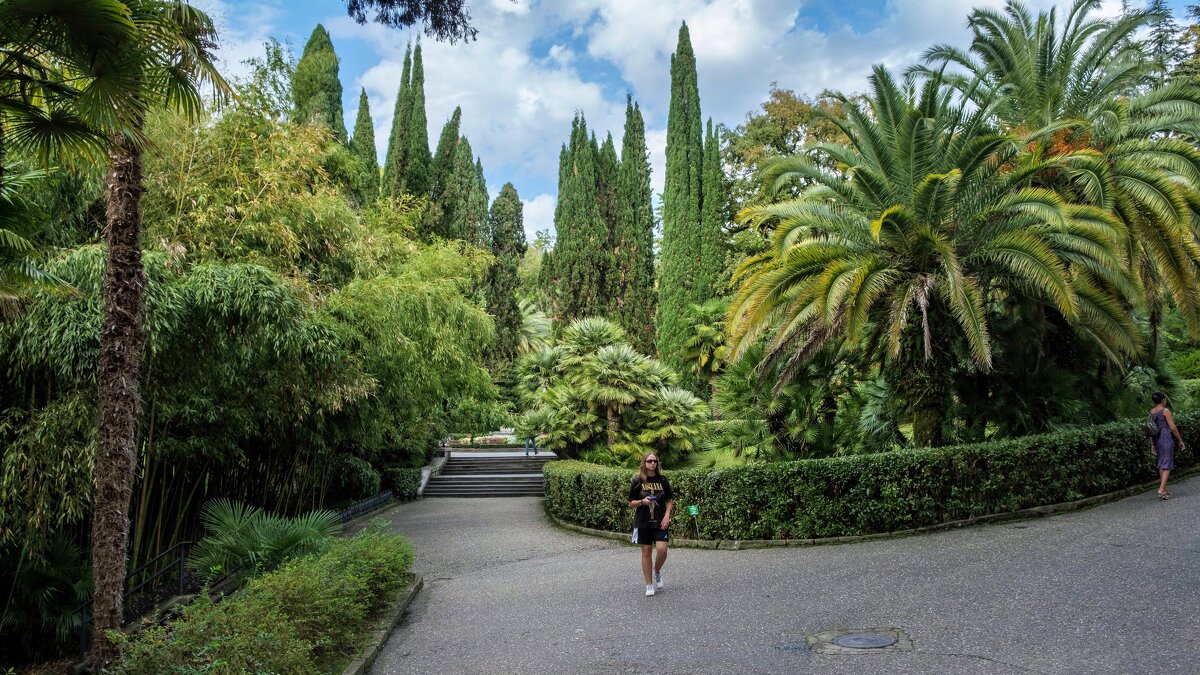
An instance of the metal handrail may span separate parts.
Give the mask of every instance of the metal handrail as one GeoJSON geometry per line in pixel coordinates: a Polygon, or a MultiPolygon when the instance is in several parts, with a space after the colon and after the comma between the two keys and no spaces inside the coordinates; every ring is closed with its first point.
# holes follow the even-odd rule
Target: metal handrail
{"type": "MultiPolygon", "coordinates": [[[[185,577],[186,550],[194,543],[190,541],[181,541],[164,551],[126,575],[125,582],[127,589],[123,594],[123,599],[127,599],[166,573],[173,570],[177,572],[177,593],[181,595],[184,589],[185,577]],[[181,549],[178,556],[133,587],[129,588],[129,582],[146,571],[161,560],[177,550],[181,549]]],[[[80,652],[86,651],[88,639],[90,632],[86,629],[92,623],[92,613],[91,609],[94,603],[94,599],[90,599],[75,609],[82,614],[79,630],[79,646],[80,652]]]]}

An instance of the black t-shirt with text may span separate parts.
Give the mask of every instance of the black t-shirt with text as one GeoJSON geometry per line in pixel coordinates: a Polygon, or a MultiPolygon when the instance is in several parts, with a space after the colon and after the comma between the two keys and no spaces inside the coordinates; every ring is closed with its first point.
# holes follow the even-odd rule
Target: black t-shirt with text
{"type": "Polygon", "coordinates": [[[671,486],[666,476],[660,475],[648,477],[647,481],[642,481],[638,476],[634,475],[629,494],[629,500],[634,501],[649,497],[653,498],[651,504],[638,506],[634,516],[634,528],[661,527],[660,523],[667,508],[667,504],[672,498],[671,486]]]}

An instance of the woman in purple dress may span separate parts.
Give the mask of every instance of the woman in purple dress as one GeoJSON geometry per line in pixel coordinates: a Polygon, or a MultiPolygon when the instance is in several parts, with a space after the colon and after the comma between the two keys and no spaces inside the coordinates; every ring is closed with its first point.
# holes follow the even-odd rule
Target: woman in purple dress
{"type": "Polygon", "coordinates": [[[1183,449],[1185,446],[1173,419],[1171,412],[1165,405],[1166,397],[1163,392],[1154,392],[1151,397],[1156,406],[1149,411],[1149,417],[1157,423],[1159,431],[1157,437],[1148,438],[1151,444],[1152,453],[1157,459],[1157,467],[1160,473],[1161,481],[1158,491],[1159,498],[1163,500],[1169,499],[1170,494],[1166,487],[1170,473],[1174,466],[1174,453],[1176,448],[1183,449]]]}

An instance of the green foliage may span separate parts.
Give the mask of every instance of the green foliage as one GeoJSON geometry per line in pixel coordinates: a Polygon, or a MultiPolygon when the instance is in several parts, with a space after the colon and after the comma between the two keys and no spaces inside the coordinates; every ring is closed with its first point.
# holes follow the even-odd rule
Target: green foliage
{"type": "Polygon", "coordinates": [[[79,610],[92,594],[91,574],[87,551],[61,532],[50,536],[36,555],[29,555],[10,546],[0,547],[0,569],[7,571],[0,579],[13,589],[13,595],[6,600],[0,622],[0,634],[4,639],[0,657],[8,661],[15,655],[6,652],[14,647],[27,656],[51,655],[57,643],[66,643],[83,625],[84,613],[79,610]],[[53,636],[53,640],[45,640],[46,635],[53,636]],[[14,578],[6,578],[10,572],[14,578]]]}
{"type": "MultiPolygon", "coordinates": [[[[715,470],[668,470],[677,505],[698,505],[697,536],[703,539],[794,539],[870,534],[924,527],[967,518],[1081,499],[1154,480],[1157,474],[1138,422],[1127,421],[1051,434],[979,444],[742,466],[715,470]]],[[[629,470],[617,470],[574,461],[551,462],[544,467],[548,511],[557,518],[583,526],[612,531],[629,531],[632,515],[625,502],[630,476],[629,470]]],[[[1190,414],[1175,417],[1181,433],[1190,447],[1200,433],[1200,417],[1190,414]]],[[[1183,469],[1196,464],[1191,450],[1177,454],[1177,467],[1183,469]]],[[[678,528],[691,527],[679,520],[678,528]]]]}
{"type": "Polygon", "coordinates": [[[692,394],[676,387],[676,374],[660,362],[634,351],[621,327],[605,319],[589,318],[575,321],[563,333],[560,344],[528,354],[518,362],[521,398],[525,408],[516,421],[520,439],[545,434],[541,445],[563,456],[588,458],[610,464],[635,466],[641,453],[653,450],[667,461],[678,461],[694,449],[709,414],[706,405],[692,394]]]}
{"type": "MultiPolygon", "coordinates": [[[[421,46],[418,42],[413,53],[412,78],[408,86],[406,108],[407,117],[404,128],[406,134],[403,172],[398,175],[400,189],[413,195],[424,196],[430,192],[430,172],[432,159],[429,147],[424,87],[424,72],[421,46]]],[[[400,192],[394,189],[393,193],[400,192]]]]}
{"type": "Polygon", "coordinates": [[[401,80],[398,89],[393,114],[386,155],[382,173],[381,194],[387,196],[398,196],[402,194],[401,183],[405,172],[407,152],[407,130],[412,102],[411,89],[412,48],[411,43],[407,46],[403,63],[401,80]]]}
{"type": "Polygon", "coordinates": [[[223,498],[206,502],[199,515],[207,534],[195,545],[188,562],[190,567],[209,579],[231,576],[239,578],[256,575],[275,568],[287,560],[315,550],[343,529],[339,513],[331,511],[316,511],[290,518],[270,513],[256,507],[223,498]]]}
{"type": "Polygon", "coordinates": [[[1170,360],[1170,366],[1179,377],[1185,379],[1195,379],[1200,378],[1200,350],[1193,350],[1174,357],[1170,360]]]}
{"type": "Polygon", "coordinates": [[[489,227],[491,234],[491,252],[495,259],[488,272],[488,311],[495,318],[496,340],[489,356],[494,364],[509,364],[517,357],[522,335],[524,318],[516,296],[519,262],[526,250],[523,219],[523,205],[516,190],[511,183],[506,183],[491,208],[489,227]]]}
{"type": "Polygon", "coordinates": [[[350,454],[339,454],[333,460],[331,467],[334,479],[330,487],[330,494],[334,499],[344,502],[352,502],[376,496],[381,492],[381,474],[366,460],[350,454]]]}
{"type": "Polygon", "coordinates": [[[650,169],[643,116],[637,105],[628,96],[617,189],[615,222],[612,236],[613,266],[608,285],[614,299],[611,317],[629,333],[633,347],[644,353],[652,353],[655,347],[654,323],[656,303],[653,240],[655,222],[651,197],[650,169]]]}
{"type": "Polygon", "coordinates": [[[338,76],[339,62],[328,33],[319,23],[314,29],[295,68],[292,80],[293,99],[295,104],[293,119],[299,124],[314,124],[327,128],[340,143],[347,141],[342,109],[342,86],[338,76]]]}
{"type": "Polygon", "coordinates": [[[370,113],[369,102],[364,88],[360,93],[359,105],[352,137],[349,144],[350,152],[360,161],[359,176],[355,184],[355,192],[360,205],[370,204],[378,197],[380,180],[373,124],[370,113]]]}
{"type": "Polygon", "coordinates": [[[735,358],[762,335],[769,336],[768,360],[784,364],[777,386],[783,386],[822,349],[843,344],[853,350],[881,350],[891,382],[911,408],[917,445],[943,445],[947,440],[943,429],[957,362],[984,373],[993,369],[994,308],[1006,301],[1035,307],[1088,336],[1116,365],[1137,354],[1140,339],[1130,317],[1122,308],[1132,294],[1132,279],[1124,267],[1118,226],[1109,214],[1095,207],[1070,203],[1057,193],[1027,185],[1031,176],[1053,173],[1088,156],[1018,157],[1020,145],[992,127],[991,109],[1003,100],[981,98],[968,108],[945,94],[949,85],[933,73],[918,87],[913,75],[902,83],[877,66],[864,105],[837,94],[848,114],[839,122],[853,146],[817,145],[805,156],[774,162],[763,177],[777,187],[803,178],[813,182],[794,198],[742,211],[742,221],[773,230],[770,249],[746,261],[737,273],[741,284],[731,309],[729,344],[735,358]],[[848,168],[835,173],[813,158],[827,156],[848,168]]]}
{"type": "Polygon", "coordinates": [[[692,328],[687,341],[682,345],[683,359],[698,381],[707,385],[718,374],[727,358],[727,350],[725,346],[725,318],[728,308],[727,301],[716,298],[699,305],[688,305],[686,316],[687,322],[692,328]]]}
{"type": "Polygon", "coordinates": [[[605,275],[612,266],[612,251],[609,245],[610,231],[600,211],[597,193],[597,157],[583,117],[578,114],[573,121],[570,143],[563,151],[555,218],[557,237],[552,267],[550,271],[553,300],[553,318],[564,325],[583,317],[603,315],[611,301],[605,290],[605,275]]]}
{"type": "Polygon", "coordinates": [[[386,467],[382,474],[382,489],[393,491],[393,496],[400,501],[409,501],[415,499],[418,495],[418,491],[422,477],[422,468],[386,467]]]}
{"type": "Polygon", "coordinates": [[[365,622],[372,613],[390,605],[404,584],[413,559],[410,544],[401,536],[369,530],[352,537],[333,539],[321,552],[287,562],[277,570],[250,581],[243,590],[215,605],[203,594],[168,626],[147,629],[122,646],[120,662],[112,668],[116,674],[155,674],[167,672],[276,673],[324,673],[341,658],[357,653],[365,622]]]}
{"type": "MultiPolygon", "coordinates": [[[[703,132],[695,60],[687,27],[684,23],[679,30],[678,46],[672,58],[672,87],[667,129],[666,169],[663,199],[663,228],[657,328],[657,348],[664,361],[684,374],[687,388],[698,389],[681,353],[689,332],[685,314],[689,305],[703,303],[714,296],[714,287],[723,266],[723,257],[719,252],[720,231],[710,231],[716,224],[715,213],[702,211],[704,160],[703,132]]],[[[714,155],[709,168],[716,166],[719,161],[714,155]]],[[[716,153],[715,141],[710,132],[710,144],[716,153]]]]}

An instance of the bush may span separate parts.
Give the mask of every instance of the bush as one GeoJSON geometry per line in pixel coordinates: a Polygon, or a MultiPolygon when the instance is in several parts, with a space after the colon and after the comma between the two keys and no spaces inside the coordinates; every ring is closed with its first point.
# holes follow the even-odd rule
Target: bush
{"type": "Polygon", "coordinates": [[[418,495],[422,474],[422,468],[390,467],[384,469],[383,476],[383,484],[384,488],[392,491],[395,498],[401,501],[409,501],[415,499],[418,495]]]}
{"type": "MultiPolygon", "coordinates": [[[[718,470],[668,471],[675,494],[677,531],[704,539],[782,539],[858,535],[897,531],[1094,496],[1153,480],[1158,477],[1139,424],[1127,421],[1043,435],[969,445],[742,466],[718,470]],[[684,507],[694,504],[700,507],[694,534],[684,507]]],[[[625,500],[633,473],[575,461],[550,462],[545,467],[547,510],[558,519],[587,527],[613,531],[629,531],[632,515],[625,500]]],[[[1185,440],[1200,442],[1200,415],[1180,415],[1175,419],[1185,440]]],[[[1176,454],[1177,470],[1196,464],[1191,449],[1176,454]]]]}
{"type": "Polygon", "coordinates": [[[372,613],[390,604],[404,584],[414,556],[406,538],[370,529],[354,537],[335,539],[322,552],[287,562],[276,571],[251,581],[244,589],[216,605],[204,594],[168,626],[148,629],[122,646],[122,656],[113,673],[211,672],[222,673],[323,673],[342,657],[356,653],[363,624],[372,613]]]}
{"type": "Polygon", "coordinates": [[[1200,378],[1200,350],[1194,350],[1176,356],[1170,359],[1169,364],[1176,374],[1181,378],[1187,380],[1200,378]]]}
{"type": "Polygon", "coordinates": [[[340,454],[335,457],[332,468],[334,489],[333,493],[345,498],[352,502],[374,496],[380,493],[381,477],[368,461],[356,456],[345,454],[340,454]]]}

